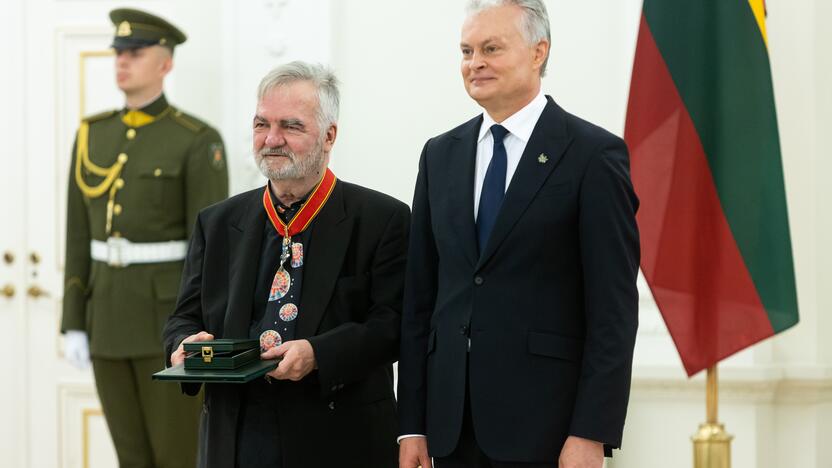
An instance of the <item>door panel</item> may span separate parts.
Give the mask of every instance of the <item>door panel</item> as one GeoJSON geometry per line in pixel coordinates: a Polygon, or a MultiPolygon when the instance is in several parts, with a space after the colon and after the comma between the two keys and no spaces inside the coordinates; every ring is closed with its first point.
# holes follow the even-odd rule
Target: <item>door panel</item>
{"type": "MultiPolygon", "coordinates": [[[[114,84],[113,57],[108,50],[113,30],[107,15],[111,9],[124,6],[121,0],[6,0],[0,18],[0,59],[8,73],[0,73],[0,89],[8,90],[0,117],[0,139],[4,146],[0,184],[3,223],[0,232],[0,327],[4,349],[14,349],[13,358],[0,360],[0,465],[15,467],[116,467],[115,455],[97,397],[91,369],[76,370],[63,359],[63,341],[59,332],[62,296],[66,192],[69,175],[70,153],[80,117],[123,106],[123,97],[114,84]],[[13,259],[8,263],[2,258],[7,251],[13,259]]],[[[166,94],[172,103],[199,116],[219,128],[226,143],[233,189],[236,193],[264,183],[250,157],[250,121],[256,82],[268,69],[292,56],[327,63],[329,47],[328,0],[301,2],[223,2],[219,0],[145,0],[140,7],[167,17],[186,31],[190,41],[176,51],[174,72],[165,79],[166,94]],[[321,30],[311,38],[302,34],[314,20],[321,30]],[[285,31],[287,35],[274,36],[273,31],[285,31]]]]}

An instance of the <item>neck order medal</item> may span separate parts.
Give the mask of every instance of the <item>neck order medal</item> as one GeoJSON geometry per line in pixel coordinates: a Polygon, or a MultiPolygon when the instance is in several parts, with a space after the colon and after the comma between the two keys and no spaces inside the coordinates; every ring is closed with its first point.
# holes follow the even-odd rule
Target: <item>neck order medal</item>
{"type": "MultiPolygon", "coordinates": [[[[268,183],[265,188],[263,195],[263,206],[271,223],[282,239],[279,264],[270,288],[268,302],[278,301],[287,295],[293,282],[291,276],[284,266],[287,260],[291,259],[291,268],[300,268],[304,263],[302,243],[292,243],[292,237],[302,232],[308,227],[330,197],[337,180],[331,170],[327,169],[321,180],[315,188],[302,208],[288,222],[284,222],[278,215],[271,198],[268,183]]],[[[282,343],[282,338],[276,330],[267,330],[260,334],[261,349],[265,351],[282,343]]],[[[290,316],[292,321],[298,314],[297,307],[293,305],[293,312],[281,314],[281,319],[285,321],[290,316]]]]}

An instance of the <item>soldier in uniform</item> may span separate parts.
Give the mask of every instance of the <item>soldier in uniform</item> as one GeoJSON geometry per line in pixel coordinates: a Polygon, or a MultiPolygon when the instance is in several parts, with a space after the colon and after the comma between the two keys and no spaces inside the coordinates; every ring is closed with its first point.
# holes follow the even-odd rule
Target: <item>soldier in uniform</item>
{"type": "Polygon", "coordinates": [[[188,239],[199,210],[228,196],[228,176],[221,137],[213,127],[169,104],[163,93],[163,80],[172,67],[173,48],[186,40],[185,34],[164,19],[133,9],[114,9],[109,15],[117,29],[112,46],[116,52],[116,77],[119,88],[125,95],[126,107],[83,119],[76,137],[69,178],[65,275],[62,324],[68,360],[79,367],[88,367],[91,358],[98,393],[121,467],[195,467],[200,401],[182,396],[178,386],[151,382],[151,374],[165,366],[160,333],[175,305],[188,239]]]}

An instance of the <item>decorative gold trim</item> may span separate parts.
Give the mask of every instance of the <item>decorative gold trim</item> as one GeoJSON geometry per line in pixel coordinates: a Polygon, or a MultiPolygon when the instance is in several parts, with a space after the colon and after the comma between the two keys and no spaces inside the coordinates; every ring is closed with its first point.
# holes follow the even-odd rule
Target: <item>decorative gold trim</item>
{"type": "MultiPolygon", "coordinates": [[[[57,315],[58,319],[54,321],[57,325],[57,332],[55,336],[55,346],[57,357],[59,361],[63,360],[65,356],[64,349],[64,345],[62,341],[62,333],[61,329],[62,321],[62,306],[59,306],[57,315]]],[[[63,294],[61,300],[57,303],[61,304],[63,300],[63,294]]]]}
{"type": "Polygon", "coordinates": [[[90,423],[90,418],[96,416],[103,416],[103,411],[99,408],[85,408],[82,413],[82,468],[89,468],[90,454],[90,437],[89,433],[90,423]]]}
{"type": "Polygon", "coordinates": [[[204,346],[200,349],[202,350],[202,354],[203,362],[206,363],[211,363],[213,359],[214,354],[212,346],[204,346]]]}
{"type": "Polygon", "coordinates": [[[92,51],[81,51],[79,55],[79,84],[80,88],[79,97],[80,100],[79,105],[79,122],[84,119],[85,111],[85,96],[86,98],[85,89],[86,80],[85,65],[85,60],[94,57],[107,57],[114,56],[115,52],[111,49],[106,50],[92,51]]]}
{"type": "MultiPolygon", "coordinates": [[[[78,73],[79,81],[79,109],[78,122],[82,121],[86,112],[85,109],[86,95],[85,91],[86,77],[85,61],[89,58],[98,57],[106,57],[115,56],[114,49],[105,49],[107,50],[87,51],[81,51],[79,54],[79,63],[78,73]]],[[[61,319],[57,321],[57,332],[55,338],[57,355],[59,359],[64,359],[64,353],[61,344],[61,319]]],[[[58,266],[58,271],[62,273],[63,267],[59,255],[57,260],[58,266]]],[[[55,237],[57,245],[60,245],[60,234],[55,237]]],[[[60,301],[58,301],[58,316],[61,317],[60,301]]],[[[56,250],[61,251],[62,249],[56,250]]]]}

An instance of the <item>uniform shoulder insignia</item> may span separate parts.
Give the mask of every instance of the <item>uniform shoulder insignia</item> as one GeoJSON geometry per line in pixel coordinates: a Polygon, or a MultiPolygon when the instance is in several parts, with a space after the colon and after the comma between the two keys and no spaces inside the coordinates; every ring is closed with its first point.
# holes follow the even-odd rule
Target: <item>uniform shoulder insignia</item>
{"type": "Polygon", "coordinates": [[[118,113],[118,110],[110,110],[84,117],[83,121],[90,123],[93,123],[110,117],[118,113]]]}
{"type": "Polygon", "coordinates": [[[174,121],[195,133],[197,133],[207,126],[204,122],[176,108],[172,108],[172,113],[171,115],[174,121]]]}

